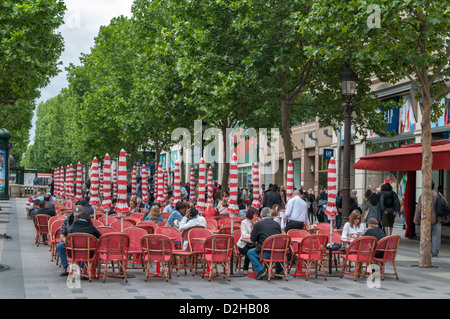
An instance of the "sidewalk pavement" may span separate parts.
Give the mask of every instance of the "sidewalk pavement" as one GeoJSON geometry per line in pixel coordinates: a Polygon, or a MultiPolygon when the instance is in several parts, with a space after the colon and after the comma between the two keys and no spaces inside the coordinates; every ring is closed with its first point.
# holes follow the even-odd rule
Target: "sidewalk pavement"
{"type": "MultiPolygon", "coordinates": [[[[26,219],[25,199],[12,199],[8,201],[0,201],[0,234],[7,234],[13,238],[9,240],[0,239],[0,299],[179,299],[183,300],[196,299],[224,300],[231,299],[247,300],[246,302],[276,299],[346,299],[350,298],[393,299],[415,298],[436,299],[446,299],[450,297],[450,242],[443,240],[439,257],[432,260],[433,268],[425,269],[417,267],[419,259],[419,240],[404,238],[401,224],[395,224],[394,233],[402,236],[397,259],[398,280],[393,276],[386,276],[378,288],[369,285],[365,278],[359,278],[356,282],[350,277],[339,278],[338,274],[334,268],[333,273],[325,282],[323,277],[311,277],[307,282],[304,277],[294,278],[291,274],[288,281],[282,280],[260,281],[247,277],[233,277],[230,282],[220,276],[209,281],[199,275],[181,274],[178,278],[175,271],[168,282],[161,278],[150,278],[145,283],[142,269],[129,269],[127,273],[132,276],[126,284],[122,279],[108,278],[104,284],[101,280],[81,281],[81,288],[69,288],[65,277],[60,277],[61,268],[51,261],[49,247],[40,245],[38,248],[34,243],[35,231],[32,221],[26,219]]],[[[391,272],[393,268],[389,264],[386,271],[391,272]]]]}

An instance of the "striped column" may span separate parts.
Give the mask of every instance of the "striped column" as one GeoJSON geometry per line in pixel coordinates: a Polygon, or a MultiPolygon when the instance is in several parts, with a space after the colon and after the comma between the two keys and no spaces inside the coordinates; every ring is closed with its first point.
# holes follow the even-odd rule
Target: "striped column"
{"type": "Polygon", "coordinates": [[[141,168],[141,181],[142,197],[142,201],[145,205],[146,204],[149,202],[148,189],[148,175],[146,165],[145,167],[145,163],[141,168]]]}
{"type": "Polygon", "coordinates": [[[195,175],[194,170],[195,169],[191,168],[190,175],[190,194],[189,201],[192,203],[194,203],[196,199],[195,196],[195,186],[196,188],[195,179],[195,175]]]}
{"type": "Polygon", "coordinates": [[[118,198],[118,186],[117,182],[118,184],[117,175],[117,170],[115,167],[113,170],[113,177],[112,175],[113,183],[113,196],[114,198],[118,198]]]}
{"type": "Polygon", "coordinates": [[[205,210],[206,206],[205,205],[205,193],[206,185],[205,181],[206,181],[205,167],[205,163],[203,158],[201,158],[199,164],[199,172],[198,191],[198,195],[196,208],[199,212],[201,215],[205,210]]]}
{"type": "Polygon", "coordinates": [[[163,173],[162,165],[160,162],[158,165],[158,189],[157,202],[161,204],[161,207],[164,207],[164,198],[163,173]]]}
{"type": "Polygon", "coordinates": [[[112,205],[111,196],[111,163],[109,154],[106,154],[104,159],[103,172],[103,198],[101,207],[106,210],[109,211],[109,209],[112,205]]]}
{"type": "Polygon", "coordinates": [[[79,162],[77,163],[76,180],[76,189],[75,200],[77,201],[81,201],[82,199],[82,178],[81,163],[79,162]]]}
{"type": "Polygon", "coordinates": [[[118,195],[115,210],[117,212],[119,217],[124,217],[125,213],[129,211],[129,208],[127,202],[127,174],[126,159],[126,155],[125,150],[122,149],[119,154],[118,169],[118,195]]]}
{"type": "Polygon", "coordinates": [[[97,206],[100,205],[99,192],[99,172],[98,161],[96,157],[94,157],[91,168],[91,182],[90,195],[90,199],[89,203],[93,206],[97,206]]]}
{"type": "Polygon", "coordinates": [[[230,217],[234,218],[240,211],[237,203],[238,193],[238,176],[237,157],[235,153],[233,153],[232,159],[230,165],[229,189],[230,197],[229,196],[228,207],[228,212],[230,215],[230,217]]]}
{"type": "Polygon", "coordinates": [[[260,195],[259,190],[260,192],[259,179],[259,168],[258,164],[255,164],[253,168],[253,178],[252,182],[253,186],[253,198],[251,206],[257,208],[258,210],[261,206],[260,195]]]}
{"type": "Polygon", "coordinates": [[[286,204],[292,196],[293,192],[294,182],[294,169],[292,161],[289,161],[287,171],[286,198],[286,204]]]}
{"type": "Polygon", "coordinates": [[[180,167],[179,162],[175,162],[174,179],[174,192],[173,190],[174,198],[174,205],[179,201],[181,200],[181,195],[180,191],[181,187],[180,180],[181,180],[180,167]]]}
{"type": "Polygon", "coordinates": [[[207,203],[213,204],[214,203],[213,194],[213,174],[212,167],[209,167],[208,172],[208,177],[207,181],[208,181],[207,185],[208,193],[208,198],[207,203]]]}
{"type": "MultiPolygon", "coordinates": [[[[134,165],[133,167],[132,172],[132,187],[131,198],[132,200],[137,199],[137,169],[134,165]]],[[[141,177],[142,179],[142,175],[141,173],[141,177]]],[[[142,184],[141,185],[142,187],[142,184]]]]}

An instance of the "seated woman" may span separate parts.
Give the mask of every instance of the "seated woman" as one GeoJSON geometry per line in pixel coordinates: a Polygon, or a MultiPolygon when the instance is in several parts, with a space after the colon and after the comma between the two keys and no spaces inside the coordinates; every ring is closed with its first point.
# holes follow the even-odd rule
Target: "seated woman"
{"type": "Polygon", "coordinates": [[[250,260],[247,256],[247,251],[250,249],[255,247],[254,243],[247,241],[243,241],[243,238],[248,238],[249,240],[253,227],[254,223],[260,220],[260,214],[258,209],[254,207],[249,207],[246,214],[246,218],[241,222],[241,236],[237,244],[239,252],[245,256],[243,268],[244,274],[248,275],[249,273],[248,271],[250,260]]]}
{"type": "Polygon", "coordinates": [[[157,223],[159,222],[163,222],[164,221],[162,217],[161,216],[161,210],[159,206],[157,205],[153,205],[150,210],[149,214],[144,218],[145,221],[149,221],[157,223]]]}
{"type": "Polygon", "coordinates": [[[349,221],[345,223],[342,234],[341,236],[342,240],[347,240],[354,239],[360,236],[366,228],[364,223],[361,223],[361,214],[359,210],[353,210],[349,217],[349,221]]]}

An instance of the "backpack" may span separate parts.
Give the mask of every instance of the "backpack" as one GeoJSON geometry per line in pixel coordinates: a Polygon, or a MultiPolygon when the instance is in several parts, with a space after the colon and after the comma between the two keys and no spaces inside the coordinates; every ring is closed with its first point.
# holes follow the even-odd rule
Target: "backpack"
{"type": "Polygon", "coordinates": [[[394,196],[392,191],[388,191],[390,192],[386,192],[384,198],[383,203],[385,208],[394,208],[395,202],[394,196]]]}
{"type": "Polygon", "coordinates": [[[437,192],[438,196],[436,200],[435,206],[435,210],[436,216],[441,216],[446,217],[450,215],[450,205],[446,203],[446,202],[443,196],[441,196],[439,192],[437,192]]]}

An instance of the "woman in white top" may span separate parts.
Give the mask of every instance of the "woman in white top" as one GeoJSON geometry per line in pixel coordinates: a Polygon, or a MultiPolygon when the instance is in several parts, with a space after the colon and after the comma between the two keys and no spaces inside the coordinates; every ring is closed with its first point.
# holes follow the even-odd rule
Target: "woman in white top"
{"type": "Polygon", "coordinates": [[[260,219],[259,212],[257,208],[250,206],[246,213],[246,217],[241,223],[241,236],[237,244],[239,252],[245,256],[243,268],[244,274],[248,275],[248,268],[251,260],[247,257],[247,251],[254,247],[254,243],[249,242],[247,241],[243,241],[243,238],[250,238],[254,223],[260,219]]]}
{"type": "Polygon", "coordinates": [[[350,214],[349,219],[349,221],[345,223],[341,237],[343,240],[347,240],[353,238],[353,239],[359,237],[360,234],[366,229],[365,224],[361,223],[361,215],[359,211],[360,210],[355,210],[350,214]]]}

